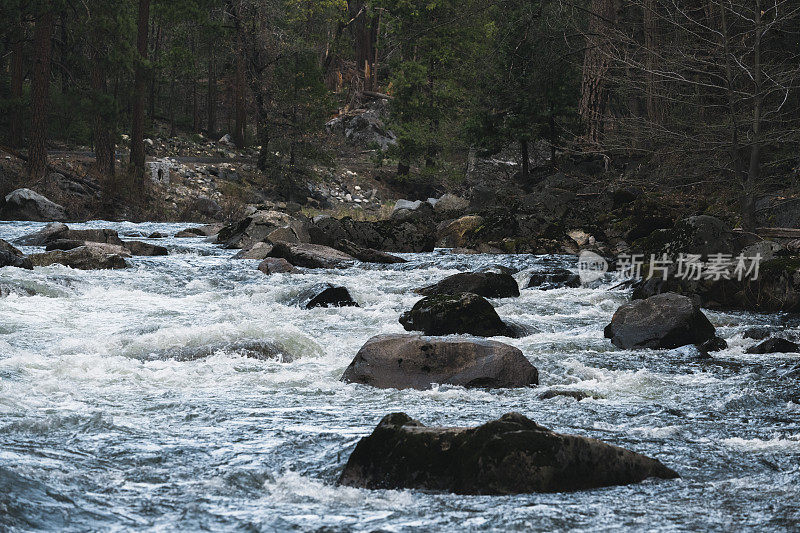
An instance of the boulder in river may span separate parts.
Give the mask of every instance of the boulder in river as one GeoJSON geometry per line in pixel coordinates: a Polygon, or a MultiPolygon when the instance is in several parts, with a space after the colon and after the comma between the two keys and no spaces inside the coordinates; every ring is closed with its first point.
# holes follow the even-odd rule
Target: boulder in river
{"type": "Polygon", "coordinates": [[[502,321],[491,303],[481,296],[470,293],[461,293],[456,295],[444,294],[426,297],[415,304],[411,310],[404,313],[400,318],[400,322],[407,331],[420,331],[427,335],[439,335],[466,334],[484,337],[501,336],[516,337],[520,336],[518,329],[502,321]]]}
{"type": "Polygon", "coordinates": [[[67,225],[59,222],[54,222],[47,225],[40,230],[34,233],[26,235],[15,240],[15,244],[26,246],[43,246],[48,242],[54,240],[61,239],[69,229],[67,225]]]}
{"type": "Polygon", "coordinates": [[[625,349],[652,348],[674,348],[691,344],[701,344],[715,337],[715,328],[697,306],[687,297],[672,293],[666,293],[622,305],[615,313],[610,324],[605,329],[605,337],[610,339],[615,346],[625,349]]]}
{"type": "Polygon", "coordinates": [[[271,243],[265,242],[259,242],[247,249],[243,249],[232,257],[235,259],[257,259],[261,260],[265,259],[272,250],[273,246],[271,243]]]}
{"type": "Polygon", "coordinates": [[[277,242],[273,247],[267,257],[276,257],[285,259],[295,266],[307,268],[335,268],[343,266],[349,262],[355,261],[353,257],[340,251],[330,247],[319,245],[300,243],[293,243],[277,242]]]}
{"type": "Polygon", "coordinates": [[[124,241],[123,246],[135,256],[164,256],[169,255],[169,250],[165,247],[149,243],[138,241],[124,241]]]}
{"type": "Polygon", "coordinates": [[[791,353],[796,353],[800,352],[800,345],[782,338],[770,338],[746,350],[746,353],[751,354],[791,353]]]}
{"type": "Polygon", "coordinates": [[[9,266],[27,269],[32,269],[33,267],[31,261],[18,249],[6,241],[1,239],[0,240],[0,268],[9,266]]]}
{"type": "Polygon", "coordinates": [[[27,188],[23,188],[12,191],[5,198],[5,202],[0,210],[0,219],[5,220],[44,221],[61,221],[66,219],[66,212],[63,206],[59,205],[40,194],[27,188]]]}
{"type": "Polygon", "coordinates": [[[514,277],[509,274],[503,273],[481,272],[465,272],[450,276],[433,285],[419,289],[417,293],[427,296],[446,294],[472,293],[487,298],[499,298],[516,297],[520,296],[519,287],[514,277]]]}
{"type": "MultiPolygon", "coordinates": [[[[231,248],[246,249],[251,247],[257,242],[267,241],[272,233],[281,228],[292,236],[289,240],[296,242],[309,242],[308,232],[301,223],[286,213],[278,211],[259,211],[247,217],[224,228],[218,233],[217,242],[224,244],[225,248],[231,248]]],[[[279,240],[287,240],[288,236],[282,233],[274,236],[273,243],[279,240]]]]}
{"type": "Polygon", "coordinates": [[[117,253],[109,253],[102,248],[106,246],[115,246],[95,243],[95,245],[85,245],[66,251],[58,250],[30,255],[33,266],[47,266],[55,264],[59,264],[73,268],[83,270],[106,269],[125,269],[128,265],[123,256],[117,253]]]}
{"type": "Polygon", "coordinates": [[[296,268],[283,258],[275,258],[267,257],[259,264],[258,269],[265,274],[269,275],[279,273],[291,273],[296,272],[296,268]]]}
{"type": "Polygon", "coordinates": [[[548,290],[562,288],[576,288],[581,286],[581,280],[579,275],[565,268],[558,268],[553,270],[533,272],[526,288],[536,288],[540,290],[548,290]]]}
{"type": "Polygon", "coordinates": [[[361,439],[350,456],[338,481],[342,485],[374,489],[414,489],[462,494],[511,494],[541,492],[564,492],[635,483],[651,478],[674,479],[680,475],[657,460],[598,440],[581,436],[555,433],[518,413],[509,413],[498,419],[473,428],[445,427],[427,427],[403,413],[394,413],[383,418],[372,434],[361,439]]]}
{"type": "Polygon", "coordinates": [[[538,384],[538,371],[517,348],[499,342],[475,338],[441,338],[402,334],[374,336],[361,348],[342,376],[342,381],[368,385],[379,388],[413,389],[428,390],[435,384],[446,384],[465,387],[502,388],[526,387],[538,384]]]}
{"type": "Polygon", "coordinates": [[[358,303],[353,299],[349,292],[345,287],[335,286],[331,284],[320,284],[302,291],[298,298],[300,306],[305,309],[311,309],[319,307],[358,307],[358,303]]]}
{"type": "Polygon", "coordinates": [[[406,260],[391,254],[370,248],[361,246],[349,240],[343,240],[336,244],[337,249],[344,252],[362,262],[384,264],[395,264],[408,262],[406,260]]]}

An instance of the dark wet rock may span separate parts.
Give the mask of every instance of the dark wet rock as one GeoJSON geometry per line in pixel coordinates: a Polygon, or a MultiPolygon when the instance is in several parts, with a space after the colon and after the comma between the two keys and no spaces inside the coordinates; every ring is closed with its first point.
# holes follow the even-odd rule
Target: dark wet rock
{"type": "Polygon", "coordinates": [[[644,299],[656,294],[671,292],[684,295],[691,298],[697,305],[708,308],[752,311],[757,312],[800,312],[800,257],[780,257],[760,263],[757,279],[753,280],[751,276],[744,276],[740,282],[737,278],[715,280],[711,279],[691,280],[683,279],[672,276],[665,280],[660,277],[644,280],[635,284],[632,299],[644,299]]]}
{"type": "Polygon", "coordinates": [[[407,331],[420,331],[427,335],[437,335],[468,334],[483,337],[501,336],[516,337],[520,334],[516,328],[510,326],[501,320],[491,303],[481,296],[470,293],[462,293],[457,295],[444,294],[426,297],[415,304],[411,310],[404,313],[400,318],[400,322],[407,331]]]}
{"type": "Polygon", "coordinates": [[[109,245],[101,244],[97,246],[86,245],[66,251],[58,250],[31,255],[30,259],[34,267],[48,266],[55,264],[59,264],[73,268],[83,270],[106,269],[119,269],[126,268],[128,265],[123,256],[115,253],[107,253],[104,249],[105,246],[115,246],[109,245]]]}
{"type": "Polygon", "coordinates": [[[56,222],[47,225],[36,233],[26,235],[16,240],[15,244],[26,246],[41,246],[49,241],[59,239],[69,230],[68,226],[62,223],[56,222]]]}
{"type": "Polygon", "coordinates": [[[743,334],[743,338],[748,339],[759,340],[763,340],[771,336],[775,331],[775,329],[770,327],[751,327],[746,330],[743,334]]]}
{"type": "Polygon", "coordinates": [[[674,348],[691,344],[701,344],[715,337],[715,329],[702,312],[689,298],[672,293],[665,293],[643,300],[635,301],[621,306],[615,313],[610,324],[605,329],[605,337],[610,339],[615,346],[625,349],[650,348],[674,348]]]}
{"type": "Polygon", "coordinates": [[[117,231],[109,229],[84,229],[82,230],[69,229],[50,237],[45,243],[51,242],[54,240],[67,240],[89,242],[111,244],[121,246],[125,243],[120,239],[117,231]]]}
{"type": "Polygon", "coordinates": [[[716,336],[697,345],[698,350],[703,354],[707,354],[724,350],[728,348],[728,344],[726,340],[718,336],[716,336]]]}
{"type": "Polygon", "coordinates": [[[475,428],[427,427],[403,413],[394,413],[383,418],[371,435],[361,439],[352,453],[338,481],[342,485],[375,489],[414,489],[465,494],[506,494],[573,491],[609,486],[636,483],[651,477],[670,479],[680,476],[657,460],[591,438],[556,433],[517,413],[510,413],[475,428]]]}
{"type": "Polygon", "coordinates": [[[45,249],[46,251],[59,250],[70,250],[85,245],[86,241],[66,239],[55,239],[57,240],[50,241],[46,244],[45,249]]]}
{"type": "Polygon", "coordinates": [[[284,258],[295,266],[309,268],[336,268],[344,265],[354,260],[354,258],[340,251],[330,247],[319,245],[301,243],[297,244],[278,242],[273,247],[268,256],[273,257],[284,258]]]}
{"type": "Polygon", "coordinates": [[[358,304],[353,299],[349,292],[345,287],[335,286],[331,284],[320,284],[305,290],[299,295],[298,300],[300,307],[306,309],[311,309],[319,307],[358,307],[358,304]]]}
{"type": "Polygon", "coordinates": [[[595,398],[592,395],[583,391],[573,390],[568,390],[550,389],[539,395],[539,399],[546,400],[561,397],[565,397],[572,398],[578,401],[590,398],[595,398]]]}
{"type": "Polygon", "coordinates": [[[497,298],[518,297],[520,294],[517,282],[510,274],[504,274],[484,272],[467,272],[453,275],[446,278],[433,285],[415,291],[424,296],[431,296],[445,294],[473,293],[486,298],[497,298]]]}
{"type": "Polygon", "coordinates": [[[258,269],[265,274],[269,275],[279,273],[292,273],[298,270],[286,260],[282,258],[270,258],[266,258],[259,264],[258,269]]]}
{"type": "Polygon", "coordinates": [[[782,338],[770,338],[746,350],[746,353],[753,354],[787,353],[796,353],[800,352],[800,345],[782,338]]]}
{"type": "Polygon", "coordinates": [[[160,239],[165,238],[168,236],[159,232],[154,232],[147,236],[148,239],[160,239]]]}
{"type": "Polygon", "coordinates": [[[397,264],[407,262],[406,260],[391,254],[370,248],[361,246],[351,241],[345,240],[338,243],[335,247],[340,250],[360,261],[368,263],[389,264],[397,264]]]}
{"type": "Polygon", "coordinates": [[[221,224],[208,224],[197,227],[192,227],[182,230],[175,235],[176,238],[210,237],[219,234],[223,227],[221,224]]]}
{"type": "Polygon", "coordinates": [[[202,228],[192,227],[194,228],[189,228],[182,230],[175,234],[175,238],[193,238],[205,236],[204,232],[203,232],[202,228]]]}
{"type": "Polygon", "coordinates": [[[395,334],[374,336],[360,350],[342,376],[343,381],[368,385],[379,388],[411,388],[423,390],[431,388],[435,384],[445,384],[467,387],[500,388],[525,387],[538,384],[538,371],[517,348],[499,342],[482,339],[446,338],[427,337],[419,335],[395,334]]]}
{"type": "Polygon", "coordinates": [[[286,362],[292,362],[294,358],[283,346],[276,342],[256,340],[242,340],[230,342],[216,342],[208,345],[198,346],[186,346],[148,353],[143,359],[148,360],[175,360],[183,362],[206,358],[221,352],[232,354],[259,360],[286,362]]]}
{"type": "Polygon", "coordinates": [[[0,298],[4,298],[11,295],[27,297],[28,296],[33,296],[37,294],[35,290],[28,288],[6,283],[0,283],[0,298]]]}
{"type": "Polygon", "coordinates": [[[350,241],[366,248],[397,253],[408,253],[429,252],[433,251],[435,243],[434,234],[434,228],[430,220],[406,221],[386,220],[378,221],[355,221],[350,218],[337,219],[330,217],[315,218],[314,224],[309,227],[312,243],[333,246],[344,241],[350,241]]]}
{"type": "Polygon", "coordinates": [[[35,192],[29,189],[23,188],[10,192],[5,198],[5,202],[0,211],[0,219],[5,220],[44,221],[61,221],[66,219],[66,212],[63,206],[57,204],[42,195],[35,192]]]}
{"type": "Polygon", "coordinates": [[[123,246],[130,251],[133,256],[164,256],[169,255],[168,249],[162,246],[138,241],[125,241],[123,246]]]}
{"type": "Polygon", "coordinates": [[[232,257],[235,259],[255,259],[262,260],[267,258],[273,247],[272,243],[263,242],[259,242],[247,249],[243,249],[232,257]]]}
{"type": "MultiPolygon", "coordinates": [[[[263,242],[268,240],[271,234],[280,228],[289,228],[285,231],[291,232],[292,237],[288,240],[295,242],[308,242],[309,240],[303,233],[302,226],[289,215],[279,211],[259,211],[222,229],[217,236],[217,242],[223,244],[225,248],[247,249],[257,242],[263,242]]],[[[281,234],[274,237],[273,243],[278,240],[287,240],[287,235],[281,234]]]]}
{"type": "Polygon", "coordinates": [[[758,240],[758,238],[745,234],[733,232],[731,228],[722,221],[714,217],[706,215],[698,215],[677,221],[673,228],[654,231],[643,240],[636,241],[635,248],[640,250],[646,255],[652,253],[666,253],[670,256],[674,256],[680,253],[700,255],[704,259],[718,253],[737,255],[747,246],[758,240]]]}
{"type": "Polygon", "coordinates": [[[6,241],[1,239],[0,240],[0,268],[5,267],[16,267],[26,269],[32,269],[33,267],[31,261],[18,249],[6,241]]]}
{"type": "Polygon", "coordinates": [[[493,264],[481,268],[476,272],[483,273],[504,274],[511,275],[515,274],[520,271],[518,269],[498,264],[493,264]]]}
{"type": "Polygon", "coordinates": [[[131,252],[125,247],[115,244],[87,241],[81,241],[65,239],[60,239],[48,243],[45,249],[47,252],[52,251],[70,251],[82,247],[89,248],[96,252],[106,254],[115,254],[124,257],[131,257],[131,252]]]}
{"type": "Polygon", "coordinates": [[[550,271],[534,272],[531,277],[526,288],[536,288],[540,290],[548,290],[562,288],[576,288],[581,286],[581,280],[578,274],[576,274],[569,270],[564,268],[559,268],[550,271]]]}

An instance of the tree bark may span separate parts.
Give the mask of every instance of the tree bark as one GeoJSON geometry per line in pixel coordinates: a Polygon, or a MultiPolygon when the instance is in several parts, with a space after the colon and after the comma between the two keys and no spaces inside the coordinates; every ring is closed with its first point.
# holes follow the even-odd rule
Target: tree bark
{"type": "Polygon", "coordinates": [[[147,74],[146,63],[148,55],[148,33],[150,0],[139,0],[137,40],[137,48],[138,54],[135,72],[133,102],[130,164],[134,187],[141,188],[144,184],[145,161],[144,136],[144,114],[147,74]]]}
{"type": "Polygon", "coordinates": [[[91,85],[95,98],[95,112],[93,116],[93,122],[95,153],[95,168],[100,174],[113,178],[115,174],[115,143],[113,139],[107,111],[99,108],[102,104],[100,97],[107,94],[107,80],[101,64],[101,54],[96,41],[91,64],[91,85]]]}
{"type": "Polygon", "coordinates": [[[213,44],[210,44],[208,71],[207,105],[208,117],[208,123],[207,127],[208,135],[214,140],[216,140],[217,128],[216,105],[217,98],[216,93],[217,85],[215,63],[215,58],[213,44]]]}
{"type": "Polygon", "coordinates": [[[31,126],[29,138],[28,161],[28,175],[31,180],[39,179],[45,175],[47,170],[47,136],[52,42],[52,35],[54,23],[54,15],[52,11],[46,10],[39,17],[35,24],[34,37],[35,62],[32,89],[31,108],[31,126]]]}
{"type": "Polygon", "coordinates": [[[13,108],[11,113],[10,120],[9,143],[11,147],[16,148],[22,146],[23,142],[23,110],[22,101],[23,93],[24,71],[23,57],[24,51],[24,31],[22,20],[20,20],[17,34],[12,46],[11,75],[11,95],[14,100],[13,108]]]}
{"type": "Polygon", "coordinates": [[[245,82],[245,65],[243,45],[243,41],[240,33],[242,30],[237,26],[237,44],[236,57],[235,80],[235,124],[233,134],[233,140],[236,146],[241,149],[245,147],[245,134],[246,108],[246,100],[245,95],[246,91],[245,82]]]}
{"type": "Polygon", "coordinates": [[[579,105],[579,111],[583,124],[587,142],[592,145],[599,146],[604,128],[608,102],[607,81],[607,76],[609,68],[609,60],[605,49],[616,18],[616,0],[592,0],[590,8],[589,24],[586,39],[586,49],[582,70],[581,97],[579,105]]]}
{"type": "Polygon", "coordinates": [[[521,164],[521,178],[523,183],[526,184],[528,183],[530,174],[529,169],[530,169],[529,146],[528,140],[523,139],[520,140],[521,164]]]}
{"type": "Polygon", "coordinates": [[[761,58],[762,34],[763,30],[761,4],[761,0],[755,0],[755,29],[753,53],[753,84],[754,88],[752,128],[750,158],[748,172],[744,184],[741,216],[743,229],[753,231],[756,227],[755,200],[755,192],[756,184],[760,176],[762,143],[761,134],[763,103],[763,76],[761,58]]]}

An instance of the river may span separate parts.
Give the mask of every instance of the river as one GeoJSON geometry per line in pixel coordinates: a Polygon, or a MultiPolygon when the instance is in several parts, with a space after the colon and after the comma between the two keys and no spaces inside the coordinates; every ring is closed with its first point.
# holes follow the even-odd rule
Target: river
{"type": "MultiPolygon", "coordinates": [[[[782,324],[791,340],[798,337],[798,322],[788,316],[706,312],[730,347],[707,361],[698,361],[687,349],[628,352],[614,348],[601,332],[615,310],[629,295],[605,285],[595,289],[523,290],[521,298],[494,300],[500,316],[527,326],[533,333],[521,339],[500,339],[521,349],[540,371],[540,388],[485,391],[442,386],[430,391],[379,390],[338,381],[360,346],[375,334],[403,332],[397,318],[419,298],[411,290],[455,273],[494,264],[516,267],[521,284],[529,271],[576,263],[568,257],[453,255],[446,251],[406,256],[411,262],[400,265],[359,265],[348,269],[265,276],[256,269],[257,261],[233,260],[234,250],[223,250],[203,238],[156,240],[170,249],[171,256],[132,258],[130,269],[118,271],[77,271],[58,266],[29,270],[0,269],[0,286],[12,291],[0,300],[0,531],[174,531],[413,531],[648,530],[652,531],[743,530],[797,531],[800,526],[800,361],[799,355],[746,355],[742,332],[751,325],[782,324]],[[648,480],[640,484],[571,493],[506,496],[462,496],[406,491],[370,491],[334,485],[353,447],[387,412],[403,411],[428,425],[470,426],[515,410],[554,430],[593,437],[655,457],[682,475],[678,480],[648,480]],[[301,290],[322,280],[346,286],[362,307],[303,310],[291,303],[301,290]],[[279,347],[282,357],[264,360],[243,356],[241,347],[262,343],[279,347]],[[584,391],[594,397],[580,401],[568,397],[538,398],[549,389],[584,391]]],[[[187,225],[93,222],[70,227],[111,227],[121,232],[174,233],[187,225]]],[[[41,228],[37,223],[0,223],[0,238],[10,241],[41,228]]]]}

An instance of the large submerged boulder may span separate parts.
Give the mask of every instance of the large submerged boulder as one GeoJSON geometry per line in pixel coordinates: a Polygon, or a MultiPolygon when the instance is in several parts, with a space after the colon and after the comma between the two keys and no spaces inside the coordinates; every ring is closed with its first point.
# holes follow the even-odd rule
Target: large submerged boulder
{"type": "Polygon", "coordinates": [[[441,338],[402,334],[374,336],[361,348],[342,376],[343,381],[368,385],[379,388],[416,389],[422,390],[431,388],[435,384],[446,384],[465,387],[506,388],[533,386],[538,384],[538,371],[517,348],[499,342],[474,338],[441,338]]]}
{"type": "Polygon", "coordinates": [[[223,244],[225,248],[242,249],[250,249],[255,243],[267,241],[274,242],[278,240],[296,242],[309,242],[310,238],[307,231],[302,223],[285,213],[277,211],[259,211],[222,229],[217,236],[217,242],[223,244]]]}
{"type": "Polygon", "coordinates": [[[66,219],[66,212],[64,207],[50,200],[44,196],[31,190],[26,188],[21,188],[13,191],[6,196],[4,205],[0,209],[0,219],[7,220],[42,221],[62,221],[66,219]]]}
{"type": "Polygon", "coordinates": [[[27,269],[32,269],[33,267],[31,261],[21,251],[4,240],[0,239],[0,268],[9,266],[27,269]]]}
{"type": "Polygon", "coordinates": [[[106,269],[119,269],[126,268],[128,265],[123,256],[117,253],[109,253],[102,247],[111,245],[107,245],[102,244],[96,246],[88,245],[81,246],[67,251],[57,250],[31,255],[30,258],[33,266],[47,266],[55,264],[59,264],[73,268],[83,270],[106,269]]]}
{"type": "Polygon", "coordinates": [[[313,244],[276,242],[267,257],[273,257],[286,259],[291,264],[298,267],[313,268],[337,268],[355,260],[352,256],[330,247],[313,244]]]}
{"type": "Polygon", "coordinates": [[[666,293],[622,305],[614,314],[611,322],[605,329],[605,337],[610,339],[615,346],[625,349],[652,348],[673,348],[693,344],[701,344],[715,337],[715,328],[697,306],[687,297],[672,293],[666,293]]]}
{"type": "Polygon", "coordinates": [[[397,264],[407,262],[406,260],[394,255],[371,248],[361,246],[351,241],[344,240],[336,244],[336,248],[344,252],[362,262],[384,264],[397,264]]]}
{"type": "Polygon", "coordinates": [[[563,288],[576,288],[581,286],[581,280],[579,275],[565,268],[558,268],[553,270],[533,272],[526,288],[535,288],[541,290],[547,290],[563,288]]]}
{"type": "Polygon", "coordinates": [[[519,329],[502,321],[491,303],[481,296],[470,293],[462,293],[454,295],[444,294],[426,297],[415,304],[411,310],[404,313],[400,318],[400,322],[407,331],[420,331],[427,335],[436,335],[466,334],[484,337],[500,336],[515,337],[521,336],[519,329]]]}
{"type": "Polygon", "coordinates": [[[511,274],[488,272],[467,272],[453,275],[446,278],[433,285],[419,289],[417,293],[427,296],[446,294],[472,293],[487,298],[499,298],[516,297],[520,295],[518,283],[511,274]]]}
{"type": "Polygon", "coordinates": [[[423,218],[411,220],[402,220],[356,221],[347,217],[340,219],[329,217],[317,217],[309,228],[314,243],[335,246],[344,241],[350,241],[362,247],[389,252],[402,253],[416,253],[433,251],[435,243],[434,229],[432,219],[423,218]]]}
{"type": "Polygon", "coordinates": [[[48,224],[38,231],[34,233],[26,235],[15,240],[15,244],[26,246],[41,246],[51,240],[55,240],[61,238],[69,229],[67,225],[59,222],[54,222],[49,224],[48,224]]]}
{"type": "Polygon", "coordinates": [[[510,413],[475,428],[441,427],[427,427],[403,413],[394,413],[383,418],[372,434],[361,439],[350,456],[338,481],[342,485],[372,489],[414,489],[462,494],[506,494],[574,491],[609,486],[637,483],[649,478],[673,479],[679,477],[678,473],[652,458],[588,437],[555,433],[518,413],[510,413]]]}

